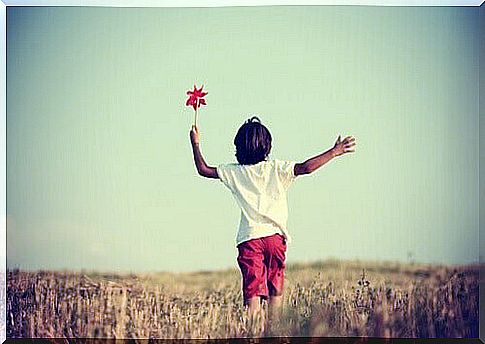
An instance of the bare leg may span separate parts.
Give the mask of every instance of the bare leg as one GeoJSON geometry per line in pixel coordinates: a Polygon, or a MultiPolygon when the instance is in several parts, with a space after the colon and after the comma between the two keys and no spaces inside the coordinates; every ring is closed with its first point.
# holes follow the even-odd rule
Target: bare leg
{"type": "Polygon", "coordinates": [[[283,300],[283,295],[278,295],[280,296],[270,296],[269,299],[269,304],[270,316],[273,318],[278,318],[281,316],[281,312],[283,300]]]}
{"type": "Polygon", "coordinates": [[[248,308],[250,315],[254,316],[257,312],[259,312],[261,308],[260,301],[260,297],[258,296],[248,299],[247,305],[248,303],[248,308]]]}
{"type": "Polygon", "coordinates": [[[280,335],[279,331],[280,318],[281,320],[282,313],[283,295],[278,295],[280,296],[270,296],[269,299],[268,309],[269,311],[269,323],[270,331],[271,329],[273,335],[280,335]]]}
{"type": "Polygon", "coordinates": [[[264,318],[265,318],[262,305],[261,304],[261,298],[258,296],[251,298],[247,300],[248,309],[248,313],[250,320],[252,335],[257,336],[264,332],[266,327],[264,318]]]}

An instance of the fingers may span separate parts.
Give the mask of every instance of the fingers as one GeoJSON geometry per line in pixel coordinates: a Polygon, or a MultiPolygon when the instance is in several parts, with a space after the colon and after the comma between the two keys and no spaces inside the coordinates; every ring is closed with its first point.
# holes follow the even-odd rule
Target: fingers
{"type": "Polygon", "coordinates": [[[341,141],[341,136],[340,134],[337,140],[337,143],[343,143],[345,144],[350,143],[355,141],[355,138],[353,136],[349,136],[345,137],[343,141],[341,141]]]}
{"type": "Polygon", "coordinates": [[[347,136],[344,140],[343,142],[345,143],[349,143],[355,141],[355,140],[356,139],[351,136],[347,136]]]}
{"type": "Polygon", "coordinates": [[[344,140],[344,153],[348,153],[355,152],[355,149],[349,149],[352,147],[356,145],[355,138],[351,136],[347,136],[344,140]]]}

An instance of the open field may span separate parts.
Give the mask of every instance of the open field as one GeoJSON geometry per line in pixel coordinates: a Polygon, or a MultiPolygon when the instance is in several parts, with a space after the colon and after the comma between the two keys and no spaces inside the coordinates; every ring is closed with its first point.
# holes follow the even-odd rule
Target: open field
{"type": "Polygon", "coordinates": [[[345,262],[331,260],[312,264],[288,264],[286,276],[283,315],[280,322],[271,328],[264,326],[265,305],[262,316],[251,323],[242,307],[241,274],[236,268],[223,271],[191,273],[112,274],[91,272],[47,271],[29,272],[8,270],[6,304],[7,338],[20,337],[68,337],[141,338],[215,338],[259,336],[358,336],[381,337],[478,337],[478,308],[479,266],[447,266],[349,261],[345,262]]]}

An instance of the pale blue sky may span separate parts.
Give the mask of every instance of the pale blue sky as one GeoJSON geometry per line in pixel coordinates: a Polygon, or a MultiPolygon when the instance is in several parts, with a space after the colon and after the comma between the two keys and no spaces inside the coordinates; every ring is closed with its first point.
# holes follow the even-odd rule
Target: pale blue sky
{"type": "Polygon", "coordinates": [[[185,106],[186,92],[194,83],[206,85],[208,106],[202,108],[199,118],[202,151],[209,165],[235,161],[232,141],[239,126],[250,116],[257,114],[273,134],[272,158],[302,161],[331,147],[339,134],[357,137],[356,152],[333,160],[312,175],[299,177],[289,190],[289,229],[294,240],[288,251],[288,262],[317,260],[332,257],[406,261],[409,251],[417,262],[462,263],[478,261],[478,8],[440,7],[406,7],[282,6],[278,7],[190,8],[11,8],[7,9],[7,266],[27,269],[60,268],[137,271],[160,270],[185,271],[236,266],[235,239],[240,213],[229,191],[218,181],[196,176],[188,135],[194,112],[185,106]]]}

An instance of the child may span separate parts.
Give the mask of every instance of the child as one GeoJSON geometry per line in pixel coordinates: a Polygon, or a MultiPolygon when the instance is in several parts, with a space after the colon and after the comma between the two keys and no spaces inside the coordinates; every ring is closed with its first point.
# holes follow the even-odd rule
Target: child
{"type": "Polygon", "coordinates": [[[218,178],[232,193],[241,210],[241,217],[236,242],[239,254],[237,260],[242,276],[244,305],[248,305],[251,315],[260,310],[260,299],[269,299],[270,316],[274,316],[281,309],[284,278],[286,243],[292,241],[287,229],[287,203],[286,194],[289,186],[296,176],[312,173],[333,158],[349,152],[355,152],[349,149],[355,145],[355,138],[348,136],[342,142],[339,136],[333,148],[302,163],[292,161],[268,160],[272,139],[269,131],[255,115],[240,127],[234,139],[237,163],[221,164],[216,167],[209,167],[205,162],[199,149],[199,132],[197,127],[192,126],[190,136],[196,168],[200,175],[209,178],[218,178]]]}

